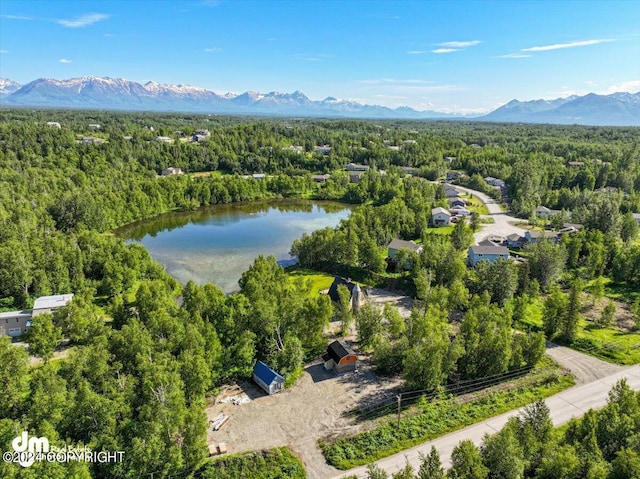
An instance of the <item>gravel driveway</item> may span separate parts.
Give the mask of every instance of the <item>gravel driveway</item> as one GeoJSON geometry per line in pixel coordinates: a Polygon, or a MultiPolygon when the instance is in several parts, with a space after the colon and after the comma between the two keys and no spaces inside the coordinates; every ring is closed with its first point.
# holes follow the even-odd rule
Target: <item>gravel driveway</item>
{"type": "Polygon", "coordinates": [[[575,377],[576,385],[587,384],[611,375],[623,370],[625,367],[610,363],[586,354],[551,342],[547,342],[546,347],[546,355],[551,358],[559,364],[569,370],[571,374],[575,377]]]}

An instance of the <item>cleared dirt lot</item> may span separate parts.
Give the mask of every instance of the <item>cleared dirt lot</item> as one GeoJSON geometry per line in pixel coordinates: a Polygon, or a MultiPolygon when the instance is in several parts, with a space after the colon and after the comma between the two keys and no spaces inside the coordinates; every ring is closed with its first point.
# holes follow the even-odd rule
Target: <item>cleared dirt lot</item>
{"type": "Polygon", "coordinates": [[[379,379],[371,370],[370,365],[365,358],[357,372],[339,376],[325,370],[320,362],[307,367],[304,374],[293,387],[272,396],[267,396],[252,382],[241,383],[241,388],[252,400],[246,404],[218,403],[206,409],[208,417],[212,420],[222,413],[230,416],[230,420],[218,431],[208,431],[208,444],[225,442],[230,453],[288,445],[302,460],[311,479],[330,477],[340,472],[327,464],[317,444],[318,438],[358,431],[361,427],[348,418],[342,417],[342,413],[356,405],[387,394],[398,385],[398,381],[379,379]]]}

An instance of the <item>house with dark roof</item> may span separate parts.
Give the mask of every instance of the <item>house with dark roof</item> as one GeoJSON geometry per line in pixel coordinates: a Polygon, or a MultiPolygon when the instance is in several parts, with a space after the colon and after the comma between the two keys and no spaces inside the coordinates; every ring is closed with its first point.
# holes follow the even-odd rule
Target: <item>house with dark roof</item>
{"type": "Polygon", "coordinates": [[[470,265],[474,267],[481,261],[487,261],[494,262],[501,258],[506,259],[510,258],[509,252],[507,248],[503,246],[482,244],[483,245],[475,245],[468,248],[468,261],[470,265]]]}
{"type": "Polygon", "coordinates": [[[460,207],[465,208],[466,204],[464,200],[458,197],[450,197],[452,198],[448,198],[449,206],[451,208],[456,207],[460,207]]]}
{"type": "Polygon", "coordinates": [[[338,374],[357,370],[358,359],[356,354],[350,346],[345,341],[339,340],[331,343],[327,348],[327,352],[322,357],[324,363],[324,367],[327,371],[332,369],[338,374]]]}
{"type": "Polygon", "coordinates": [[[366,301],[366,293],[358,284],[353,282],[349,279],[345,280],[343,278],[336,276],[328,291],[328,295],[333,302],[339,303],[340,301],[338,290],[338,286],[342,285],[346,286],[350,293],[350,302],[351,308],[355,311],[366,301]]]}
{"type": "Polygon", "coordinates": [[[284,378],[279,374],[270,368],[262,361],[258,361],[254,367],[253,374],[253,379],[267,394],[271,395],[281,391],[284,387],[284,378]]]}
{"type": "Polygon", "coordinates": [[[524,246],[525,242],[525,238],[517,233],[514,233],[506,237],[507,246],[510,248],[521,248],[524,246]]]}

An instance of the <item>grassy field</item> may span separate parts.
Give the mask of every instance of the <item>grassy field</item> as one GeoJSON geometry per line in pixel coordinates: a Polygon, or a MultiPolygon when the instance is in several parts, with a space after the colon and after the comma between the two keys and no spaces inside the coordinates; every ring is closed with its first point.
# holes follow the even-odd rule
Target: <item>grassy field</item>
{"type": "Polygon", "coordinates": [[[539,366],[527,375],[511,382],[509,388],[505,389],[504,385],[485,393],[476,393],[467,397],[456,397],[428,402],[424,401],[405,413],[398,428],[396,419],[387,419],[372,430],[355,435],[342,437],[330,442],[320,442],[320,446],[329,464],[343,470],[372,462],[437,437],[552,395],[575,384],[572,376],[562,374],[562,370],[547,358],[541,361],[539,366]]]}
{"type": "MultiPolygon", "coordinates": [[[[576,341],[570,347],[608,361],[624,365],[640,364],[640,332],[624,330],[616,327],[599,327],[589,320],[583,318],[579,321],[576,341]]],[[[519,327],[526,330],[543,330],[543,317],[544,307],[542,298],[537,298],[527,306],[525,316],[519,327]]],[[[625,299],[628,296],[620,296],[625,299]]]]}
{"type": "Polygon", "coordinates": [[[468,194],[464,194],[460,196],[468,202],[467,207],[470,211],[474,211],[481,215],[488,215],[489,213],[488,208],[477,198],[472,195],[468,194]]]}
{"type": "Polygon", "coordinates": [[[444,235],[449,235],[451,234],[453,230],[455,225],[450,225],[448,226],[436,227],[432,227],[426,228],[425,232],[428,233],[444,235]]]}
{"type": "Polygon", "coordinates": [[[307,474],[300,460],[286,447],[227,456],[209,460],[194,473],[190,475],[190,479],[236,479],[240,478],[253,479],[305,479],[307,474]]]}
{"type": "Polygon", "coordinates": [[[309,269],[300,268],[288,271],[289,276],[292,280],[301,277],[312,282],[312,288],[311,290],[314,295],[323,290],[328,289],[334,280],[334,276],[329,274],[316,271],[309,269]]]}

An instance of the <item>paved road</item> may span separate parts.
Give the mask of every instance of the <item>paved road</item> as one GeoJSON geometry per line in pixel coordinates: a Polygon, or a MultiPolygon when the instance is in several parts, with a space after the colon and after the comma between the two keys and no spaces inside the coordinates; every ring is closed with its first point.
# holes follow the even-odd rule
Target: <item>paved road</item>
{"type": "Polygon", "coordinates": [[[490,215],[481,215],[485,218],[492,218],[495,223],[489,224],[483,224],[481,230],[474,234],[474,241],[478,243],[490,236],[498,236],[505,237],[512,234],[524,235],[525,230],[514,225],[514,223],[523,221],[523,220],[509,215],[503,212],[499,203],[492,198],[481,192],[463,187],[454,185],[455,189],[465,193],[471,194],[481,200],[486,206],[490,215]]]}
{"type": "MultiPolygon", "coordinates": [[[[635,390],[640,390],[640,366],[636,365],[622,370],[591,383],[573,387],[546,399],[546,403],[551,412],[551,419],[556,427],[566,423],[572,418],[581,416],[590,409],[597,409],[606,405],[609,390],[620,378],[626,378],[630,387],[635,390]]],[[[471,439],[476,445],[480,445],[485,434],[498,432],[506,423],[509,418],[520,413],[522,409],[518,409],[481,422],[381,460],[376,463],[390,474],[397,472],[406,465],[407,461],[417,470],[420,464],[420,454],[427,455],[433,445],[439,451],[442,463],[445,468],[450,467],[450,456],[453,449],[459,442],[465,439],[471,439]]],[[[358,478],[367,478],[366,467],[360,467],[348,471],[335,477],[336,479],[355,474],[358,478]]]]}

